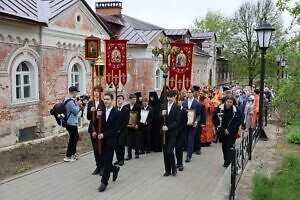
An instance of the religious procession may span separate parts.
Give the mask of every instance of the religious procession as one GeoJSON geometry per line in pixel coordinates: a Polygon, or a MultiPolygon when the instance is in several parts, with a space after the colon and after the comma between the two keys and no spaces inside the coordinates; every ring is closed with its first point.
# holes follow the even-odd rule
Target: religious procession
{"type": "MultiPolygon", "coordinates": [[[[67,118],[58,118],[54,108],[53,113],[59,124],[62,120],[66,120],[65,125],[70,137],[64,162],[72,162],[77,160],[76,146],[79,137],[76,123],[74,121],[80,111],[84,109],[83,104],[87,105],[87,118],[90,122],[88,130],[93,147],[96,169],[90,174],[102,176],[99,192],[105,192],[111,173],[112,181],[116,181],[121,167],[127,162],[153,152],[163,152],[164,170],[163,177],[176,176],[178,171],[184,171],[184,161],[186,165],[194,159],[201,159],[201,150],[201,146],[209,146],[213,143],[221,142],[224,162],[223,167],[227,168],[232,162],[231,148],[234,147],[236,139],[241,136],[242,129],[251,132],[256,128],[259,109],[259,89],[255,87],[242,87],[238,84],[219,87],[191,85],[190,82],[193,45],[179,42],[172,43],[166,38],[161,38],[162,47],[153,49],[153,55],[158,56],[162,53],[163,61],[161,69],[164,73],[165,84],[160,96],[154,90],[144,97],[140,91],[130,94],[128,99],[124,99],[126,95],[115,90],[115,94],[103,90],[101,78],[105,76],[106,85],[113,84],[116,88],[121,80],[122,84],[126,84],[126,41],[118,40],[106,40],[106,66],[102,60],[99,51],[100,39],[90,36],[86,41],[86,59],[92,60],[91,100],[87,102],[76,98],[79,91],[76,86],[69,87],[69,93],[64,102],[67,118]],[[167,59],[170,53],[170,67],[167,59]],[[169,85],[165,80],[169,77],[169,85]],[[112,162],[115,154],[116,161],[112,162]]],[[[267,126],[268,110],[268,104],[273,96],[272,91],[266,87],[263,94],[265,127],[267,126]]]]}
{"type": "MultiPolygon", "coordinates": [[[[49,0],[2,0],[0,4],[0,134],[0,199],[10,200],[19,199],[75,199],[93,200],[98,198],[109,199],[143,199],[152,200],[165,199],[194,200],[202,199],[259,200],[256,196],[264,191],[269,194],[285,194],[281,192],[271,192],[263,187],[275,185],[272,178],[261,178],[261,174],[281,176],[285,171],[286,162],[291,160],[286,142],[299,144],[299,106],[298,89],[299,33],[292,24],[300,21],[293,13],[290,27],[283,23],[282,13],[300,10],[288,8],[289,0],[264,0],[250,1],[232,0],[231,4],[223,4],[221,11],[211,11],[221,6],[210,0],[184,2],[180,1],[164,2],[159,1],[49,0]],[[298,35],[290,41],[288,33],[298,35]],[[269,180],[270,184],[260,184],[269,180]]],[[[285,186],[294,186],[286,181],[285,186]]]]}

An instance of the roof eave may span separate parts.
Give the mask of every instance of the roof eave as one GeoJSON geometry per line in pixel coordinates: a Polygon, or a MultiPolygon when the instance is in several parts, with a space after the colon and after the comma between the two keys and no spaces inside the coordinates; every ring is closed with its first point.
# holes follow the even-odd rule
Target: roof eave
{"type": "Polygon", "coordinates": [[[44,26],[48,26],[49,25],[45,22],[40,22],[33,19],[30,19],[22,17],[15,15],[10,14],[1,12],[0,14],[0,18],[11,20],[18,22],[25,22],[29,24],[44,26]]]}

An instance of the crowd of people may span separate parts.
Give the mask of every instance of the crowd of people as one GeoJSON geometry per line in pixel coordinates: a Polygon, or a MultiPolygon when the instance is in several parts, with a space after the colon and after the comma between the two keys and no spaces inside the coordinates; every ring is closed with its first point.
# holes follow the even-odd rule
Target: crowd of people
{"type": "MultiPolygon", "coordinates": [[[[134,159],[139,159],[141,155],[148,154],[152,152],[163,152],[164,164],[164,171],[163,176],[176,176],[177,170],[184,171],[183,159],[185,150],[185,163],[192,162],[193,155],[201,155],[201,145],[209,145],[214,142],[221,141],[224,161],[223,167],[228,167],[231,162],[230,148],[233,147],[241,129],[252,131],[256,124],[258,114],[259,90],[254,87],[242,87],[237,84],[233,86],[225,86],[217,88],[195,86],[184,92],[179,92],[172,90],[162,91],[159,99],[156,92],[150,92],[148,97],[143,97],[140,92],[129,95],[128,103],[125,103],[125,98],[123,94],[118,94],[115,100],[113,95],[107,92],[103,93],[103,89],[99,87],[94,88],[94,99],[89,101],[87,105],[87,118],[90,122],[88,129],[92,143],[96,167],[92,174],[102,176],[99,191],[103,193],[106,189],[111,172],[113,175],[113,182],[117,179],[120,168],[125,162],[134,159]],[[113,164],[114,154],[116,154],[116,160],[113,164]]],[[[66,128],[69,133],[69,140],[67,152],[64,161],[68,162],[78,160],[76,149],[79,136],[77,127],[78,123],[77,116],[82,107],[82,102],[76,100],[78,89],[73,85],[69,89],[69,95],[64,99],[68,117],[66,128]]],[[[272,91],[266,87],[264,93],[264,107],[265,125],[267,125],[268,103],[273,96],[272,91]]]]}

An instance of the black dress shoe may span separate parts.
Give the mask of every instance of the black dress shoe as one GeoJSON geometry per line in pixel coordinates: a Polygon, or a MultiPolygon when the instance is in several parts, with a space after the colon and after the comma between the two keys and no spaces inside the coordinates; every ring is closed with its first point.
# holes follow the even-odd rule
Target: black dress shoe
{"type": "Polygon", "coordinates": [[[162,175],[166,177],[170,175],[170,173],[168,172],[166,172],[162,175]]]}
{"type": "Polygon", "coordinates": [[[131,155],[130,157],[129,155],[126,159],[127,161],[132,159],[131,155]]]}
{"type": "Polygon", "coordinates": [[[196,153],[196,155],[201,155],[201,151],[199,150],[197,150],[196,153]]]}
{"type": "Polygon", "coordinates": [[[145,151],[140,151],[140,154],[145,154],[145,151]]]}
{"type": "Polygon", "coordinates": [[[96,168],[92,173],[92,175],[96,175],[100,173],[100,167],[96,167],[96,168]]]}
{"type": "Polygon", "coordinates": [[[118,162],[119,166],[125,165],[124,164],[124,160],[121,160],[118,162]]]}
{"type": "Polygon", "coordinates": [[[139,155],[135,155],[135,158],[138,159],[139,159],[139,155]]]}
{"type": "Polygon", "coordinates": [[[151,151],[146,151],[146,154],[149,154],[150,152],[151,151]]]}
{"type": "Polygon", "coordinates": [[[180,165],[178,168],[179,171],[183,171],[184,168],[183,165],[180,165]]]}
{"type": "Polygon", "coordinates": [[[121,167],[117,167],[117,165],[115,169],[113,172],[113,181],[117,181],[115,180],[117,179],[120,168],[121,167]]]}
{"type": "Polygon", "coordinates": [[[101,183],[100,187],[98,189],[99,192],[104,192],[106,189],[107,185],[106,185],[102,183],[101,183]]]}
{"type": "Polygon", "coordinates": [[[190,158],[186,158],[185,162],[187,162],[187,163],[191,161],[191,159],[190,158]]]}
{"type": "Polygon", "coordinates": [[[176,176],[177,174],[177,169],[175,168],[176,169],[172,169],[172,176],[176,176]]]}
{"type": "Polygon", "coordinates": [[[119,165],[119,161],[116,161],[112,164],[116,165],[119,165]]]}

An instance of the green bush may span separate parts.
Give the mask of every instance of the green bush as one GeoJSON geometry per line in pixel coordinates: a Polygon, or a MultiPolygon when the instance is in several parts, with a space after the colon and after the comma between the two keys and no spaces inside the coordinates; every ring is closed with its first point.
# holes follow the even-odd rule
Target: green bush
{"type": "Polygon", "coordinates": [[[290,124],[292,125],[288,125],[287,128],[287,133],[288,131],[287,138],[289,143],[291,143],[300,144],[300,125],[298,124],[290,124]]]}
{"type": "Polygon", "coordinates": [[[253,179],[254,183],[252,200],[298,200],[300,196],[300,158],[292,156],[285,156],[282,167],[278,174],[270,178],[267,177],[261,174],[256,174],[253,179]]]}

